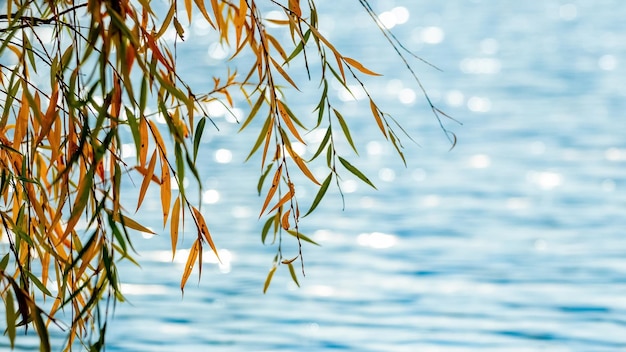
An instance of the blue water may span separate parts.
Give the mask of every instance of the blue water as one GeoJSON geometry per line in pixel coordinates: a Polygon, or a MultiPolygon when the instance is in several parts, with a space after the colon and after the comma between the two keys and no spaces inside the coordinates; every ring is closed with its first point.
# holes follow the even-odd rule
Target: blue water
{"type": "MultiPolygon", "coordinates": [[[[399,23],[407,12],[410,19],[391,28],[406,46],[442,69],[442,73],[416,61],[411,61],[435,103],[464,125],[446,119],[445,124],[459,139],[453,151],[418,88],[356,1],[319,1],[325,32],[340,48],[386,77],[366,80],[382,108],[400,120],[420,146],[407,142],[407,168],[378,134],[366,100],[342,102],[339,89],[332,92],[354,132],[362,156],[353,162],[376,182],[377,192],[344,174],[345,211],[337,190],[330,192],[316,213],[303,221],[300,228],[322,245],[304,247],[306,278],[300,277],[301,289],[294,286],[285,267],[280,267],[266,296],[261,291],[276,247],[262,246],[257,215],[262,201],[255,192],[259,164],[243,164],[255,135],[233,135],[239,127],[215,109],[219,133],[212,130],[202,151],[205,194],[203,208],[224,263],[206,262],[200,282],[192,276],[182,299],[179,284],[185,257],[182,249],[172,264],[167,232],[151,238],[136,237],[142,268],[123,265],[120,271],[130,303],[117,305],[108,336],[108,351],[626,351],[626,148],[626,21],[626,3],[622,1],[382,1],[374,3],[376,12],[392,11],[399,23]]],[[[201,84],[201,71],[219,68],[208,36],[202,36],[201,28],[193,27],[183,51],[193,58],[187,72],[201,84]]],[[[304,184],[297,197],[302,207],[310,204],[316,190],[304,184]]],[[[296,110],[305,115],[316,101],[291,98],[296,110]]],[[[159,219],[147,208],[145,222],[159,230],[159,219]]],[[[189,232],[179,248],[188,248],[195,235],[189,232]]],[[[21,339],[25,350],[37,340],[21,339]]],[[[288,244],[286,256],[297,253],[288,244]]],[[[318,90],[304,94],[315,98],[318,90]]],[[[154,214],[160,214],[156,200],[154,214]]]]}

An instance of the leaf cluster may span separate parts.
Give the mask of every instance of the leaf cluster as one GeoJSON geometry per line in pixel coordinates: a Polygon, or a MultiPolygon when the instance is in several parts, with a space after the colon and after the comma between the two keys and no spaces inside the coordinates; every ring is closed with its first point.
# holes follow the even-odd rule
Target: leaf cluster
{"type": "MultiPolygon", "coordinates": [[[[0,62],[0,236],[9,246],[0,261],[0,292],[6,308],[7,334],[11,347],[15,345],[16,329],[34,327],[41,340],[41,350],[49,350],[48,326],[53,323],[67,333],[66,349],[79,344],[92,351],[104,347],[108,317],[115,303],[124,301],[117,265],[120,260],[134,262],[132,238],[136,232],[154,233],[134,217],[142,208],[151,188],[159,192],[162,224],[171,237],[172,257],[176,252],[186,219],[193,224],[194,235],[179,286],[183,290],[196,265],[200,275],[205,249],[220,257],[199,202],[186,192],[184,181],[187,177],[203,188],[197,165],[200,144],[209,122],[215,125],[205,107],[215,100],[232,110],[239,95],[251,106],[239,130],[260,126],[247,159],[255,155],[260,159],[259,195],[264,199],[258,216],[265,219],[261,234],[262,243],[276,245],[277,251],[263,288],[266,292],[278,267],[285,264],[295,284],[299,284],[294,264],[299,259],[303,270],[302,242],[316,243],[299,230],[300,220],[317,209],[333,181],[341,191],[339,180],[346,172],[375,188],[373,182],[337,150],[336,143],[341,139],[359,154],[348,123],[334,103],[328,87],[336,83],[348,90],[351,79],[359,83],[366,93],[373,121],[404,161],[403,148],[393,118],[382,111],[359,78],[379,75],[355,59],[344,55],[319,31],[318,11],[313,0],[269,1],[270,5],[285,14],[284,20],[267,20],[255,0],[200,0],[168,1],[162,14],[150,1],[109,0],[69,1],[8,0],[5,14],[0,15],[0,56],[13,59],[0,62]],[[221,43],[235,49],[230,59],[252,53],[250,65],[219,71],[211,80],[213,88],[199,93],[178,74],[176,43],[185,40],[184,22],[206,21],[221,43]],[[319,102],[310,115],[296,116],[289,105],[290,99],[301,91],[290,65],[297,60],[303,61],[308,77],[319,81],[319,102]],[[319,187],[312,203],[301,211],[297,196],[301,178],[319,187]],[[297,241],[298,253],[283,254],[283,234],[297,241]],[[325,131],[321,143],[312,146],[304,137],[316,128],[325,131]],[[137,205],[122,202],[122,191],[134,186],[137,191],[137,205]],[[297,153],[296,142],[316,151],[309,160],[297,153]],[[313,172],[311,164],[319,162],[328,172],[320,177],[313,172]],[[173,28],[177,34],[174,45],[165,40],[166,32],[173,28]],[[38,303],[43,299],[52,303],[45,309],[38,303]],[[130,157],[124,151],[129,144],[133,150],[130,157]],[[290,40],[277,39],[286,31],[290,40]]],[[[446,115],[431,104],[436,116],[446,115]]],[[[371,11],[366,1],[360,1],[366,10],[371,11]]]]}

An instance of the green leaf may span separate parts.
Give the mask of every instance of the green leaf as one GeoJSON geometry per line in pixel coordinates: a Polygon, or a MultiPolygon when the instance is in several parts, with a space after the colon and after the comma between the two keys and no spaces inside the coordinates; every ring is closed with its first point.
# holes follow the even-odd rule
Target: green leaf
{"type": "Polygon", "coordinates": [[[244,122],[239,130],[239,132],[243,131],[247,126],[253,119],[265,100],[265,89],[264,89],[259,93],[259,97],[255,104],[251,110],[248,116],[244,122]]]}
{"type": "Polygon", "coordinates": [[[30,316],[31,316],[40,339],[40,352],[46,352],[51,351],[48,329],[46,325],[43,320],[42,316],[43,312],[34,302],[30,299],[29,304],[31,312],[30,316]]]}
{"type": "Polygon", "coordinates": [[[183,183],[185,176],[185,168],[181,145],[175,142],[174,149],[176,168],[176,174],[177,172],[176,178],[178,185],[179,190],[181,194],[184,198],[185,192],[183,183]]]}
{"type": "Polygon", "coordinates": [[[41,292],[49,296],[52,296],[51,292],[49,291],[37,277],[29,271],[24,270],[23,272],[25,272],[30,279],[37,287],[41,292]]]}
{"type": "Polygon", "coordinates": [[[310,29],[305,32],[303,39],[294,50],[286,60],[285,63],[287,63],[293,59],[293,58],[297,57],[299,53],[303,50],[306,43],[307,43],[311,33],[310,29]]]}
{"type": "Polygon", "coordinates": [[[268,117],[265,122],[263,127],[260,132],[258,137],[255,143],[245,161],[249,160],[252,155],[254,155],[257,150],[265,139],[272,119],[268,115],[268,117]]]}
{"type": "Polygon", "coordinates": [[[270,228],[274,222],[276,217],[274,216],[270,218],[265,222],[265,223],[262,230],[261,237],[262,243],[265,244],[266,238],[269,232],[270,228]]]}
{"type": "Polygon", "coordinates": [[[315,159],[324,149],[326,145],[330,139],[331,135],[331,128],[329,127],[326,132],[326,133],[321,142],[317,150],[311,159],[309,159],[309,162],[315,159]]]}
{"type": "Polygon", "coordinates": [[[0,270],[4,271],[8,265],[9,260],[10,258],[9,253],[6,253],[0,261],[0,270]]]}
{"type": "Polygon", "coordinates": [[[311,239],[307,236],[301,233],[294,230],[287,230],[287,231],[289,234],[306,242],[313,244],[317,246],[321,246],[319,244],[311,239]]]}
{"type": "Polygon", "coordinates": [[[206,117],[202,117],[198,123],[194,135],[193,143],[194,153],[194,163],[196,162],[199,146],[204,129],[206,121],[206,117]]]}
{"type": "Polygon", "coordinates": [[[307,212],[303,217],[305,217],[314,211],[324,196],[327,190],[332,179],[332,174],[331,172],[323,182],[317,194],[316,195],[310,208],[307,212]]]}
{"type": "Polygon", "coordinates": [[[9,338],[10,344],[11,349],[13,349],[15,345],[16,328],[15,324],[16,320],[15,309],[13,298],[10,290],[7,290],[4,301],[5,301],[6,318],[7,334],[9,338]]]}
{"type": "Polygon", "coordinates": [[[257,186],[257,190],[260,197],[262,189],[262,188],[264,181],[269,173],[272,169],[274,164],[272,163],[270,163],[266,168],[266,169],[263,173],[259,179],[258,185],[257,186]]]}
{"type": "Polygon", "coordinates": [[[318,112],[318,117],[316,125],[314,128],[315,129],[320,126],[323,119],[323,117],[327,100],[328,84],[326,80],[323,80],[324,86],[324,88],[319,102],[314,111],[317,110],[318,112]]]}
{"type": "Polygon", "coordinates": [[[147,91],[148,87],[148,83],[145,77],[142,80],[141,84],[140,93],[139,107],[140,111],[140,115],[144,116],[143,115],[147,105],[147,97],[148,93],[147,91]]]}
{"type": "Polygon", "coordinates": [[[333,109],[334,112],[339,122],[343,132],[346,137],[346,138],[350,145],[358,156],[358,152],[355,146],[353,141],[348,127],[344,119],[340,113],[340,112],[335,109],[333,109]]]}
{"type": "Polygon", "coordinates": [[[377,189],[374,185],[362,172],[352,165],[346,160],[344,159],[340,156],[338,156],[339,160],[344,167],[353,174],[366,183],[375,189],[377,189]]]}
{"type": "Polygon", "coordinates": [[[292,263],[289,263],[288,266],[291,277],[295,284],[299,287],[300,287],[300,285],[297,278],[294,268],[292,263]]]}

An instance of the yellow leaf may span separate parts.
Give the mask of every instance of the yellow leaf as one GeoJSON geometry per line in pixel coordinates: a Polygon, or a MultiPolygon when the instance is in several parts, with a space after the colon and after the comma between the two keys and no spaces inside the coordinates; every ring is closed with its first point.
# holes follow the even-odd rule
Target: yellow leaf
{"type": "Polygon", "coordinates": [[[122,223],[124,226],[134,230],[151,234],[155,234],[153,231],[130,218],[118,213],[113,213],[112,216],[113,220],[117,222],[122,223]]]}
{"type": "Polygon", "coordinates": [[[282,171],[282,163],[278,168],[274,176],[270,189],[269,189],[263,206],[260,213],[259,217],[261,217],[278,188],[282,171]]]}
{"type": "Polygon", "coordinates": [[[343,57],[344,61],[351,66],[355,68],[365,74],[376,76],[381,76],[381,74],[379,74],[370,70],[365,67],[359,62],[351,58],[347,57],[343,57]]]}
{"type": "Polygon", "coordinates": [[[266,159],[269,146],[271,142],[272,130],[273,130],[274,118],[270,117],[268,121],[269,121],[269,125],[267,130],[265,134],[265,139],[264,137],[265,142],[263,152],[262,159],[262,163],[261,167],[263,168],[266,159]]]}
{"type": "Polygon", "coordinates": [[[136,211],[140,208],[153,175],[156,163],[156,149],[153,153],[151,158],[149,164],[148,168],[140,189],[139,198],[137,207],[136,211]]]}
{"type": "MultiPolygon", "coordinates": [[[[202,246],[199,238],[194,241],[189,253],[181,281],[180,289],[184,292],[184,287],[191,273],[197,259],[202,246]]],[[[202,265],[202,263],[199,264],[202,265]]]]}
{"type": "Polygon", "coordinates": [[[267,293],[266,292],[271,282],[273,276],[277,268],[277,266],[273,266],[270,270],[264,284],[263,293],[267,293]]]}
{"type": "Polygon", "coordinates": [[[215,28],[215,26],[209,16],[205,6],[204,4],[204,0],[194,0],[195,3],[198,8],[209,24],[214,28],[215,28]]]}
{"type": "Polygon", "coordinates": [[[180,197],[177,197],[174,203],[172,211],[172,215],[170,223],[170,231],[172,250],[172,256],[173,254],[172,260],[174,259],[177,243],[179,227],[180,211],[180,197]]]}
{"type": "Polygon", "coordinates": [[[160,189],[161,200],[163,213],[163,226],[165,227],[169,214],[170,205],[171,201],[171,181],[169,167],[165,158],[166,157],[162,157],[161,165],[162,169],[162,177],[160,189]]]}
{"type": "Polygon", "coordinates": [[[191,207],[193,211],[199,230],[205,238],[207,242],[213,251],[219,261],[221,262],[215,245],[210,234],[206,223],[203,216],[202,215],[198,209],[194,207],[191,207]]]}
{"type": "Polygon", "coordinates": [[[41,258],[42,284],[45,286],[47,283],[49,273],[50,253],[51,252],[45,251],[41,257],[41,258]]]}

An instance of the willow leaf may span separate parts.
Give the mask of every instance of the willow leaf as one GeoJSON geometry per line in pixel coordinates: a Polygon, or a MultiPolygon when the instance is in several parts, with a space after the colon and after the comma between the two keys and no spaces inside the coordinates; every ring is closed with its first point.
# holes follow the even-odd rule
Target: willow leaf
{"type": "Polygon", "coordinates": [[[370,99],[370,107],[373,115],[379,128],[385,137],[386,138],[388,138],[387,135],[386,131],[384,127],[382,118],[379,112],[379,110],[372,99],[370,99]]]}
{"type": "Polygon", "coordinates": [[[327,190],[332,179],[332,174],[331,172],[323,182],[314,199],[312,204],[310,208],[304,216],[305,217],[314,211],[320,202],[323,198],[327,190]]]}
{"type": "Polygon", "coordinates": [[[106,211],[109,212],[112,216],[113,220],[121,224],[125,227],[138,231],[151,234],[155,234],[155,232],[148,228],[142,225],[136,221],[130,218],[119,213],[111,213],[110,211],[106,211]]]}
{"type": "Polygon", "coordinates": [[[263,289],[263,293],[266,293],[267,289],[268,289],[274,274],[277,268],[277,266],[273,266],[270,270],[266,278],[263,289]]]}
{"type": "Polygon", "coordinates": [[[191,273],[199,254],[201,250],[201,245],[200,238],[197,238],[194,242],[189,252],[185,267],[181,281],[180,287],[182,292],[184,293],[184,287],[191,273]]]}
{"type": "Polygon", "coordinates": [[[16,329],[16,320],[17,318],[15,314],[15,309],[14,305],[13,296],[10,290],[7,290],[4,296],[6,316],[6,325],[7,327],[6,332],[9,338],[10,347],[13,349],[15,345],[16,329]]]}
{"type": "Polygon", "coordinates": [[[239,132],[243,131],[254,118],[265,100],[265,89],[259,93],[259,96],[256,102],[250,111],[247,118],[246,119],[243,123],[239,130],[239,132]]]}
{"type": "Polygon", "coordinates": [[[381,74],[379,74],[366,68],[359,62],[358,61],[348,57],[343,57],[344,61],[349,65],[355,68],[361,72],[365,74],[371,75],[374,76],[381,76],[381,74]]]}
{"type": "Polygon", "coordinates": [[[177,197],[173,205],[172,214],[170,222],[170,235],[171,239],[172,257],[172,261],[175,255],[178,239],[179,226],[180,212],[180,201],[181,197],[177,197]]]}
{"type": "MultiPolygon", "coordinates": [[[[290,263],[287,263],[291,277],[295,284],[299,287],[300,287],[294,267],[291,261],[290,263]]],[[[298,257],[294,258],[295,259],[298,257]]]]}
{"type": "Polygon", "coordinates": [[[260,196],[261,194],[262,187],[267,176],[273,167],[274,164],[272,162],[270,165],[269,163],[265,170],[262,174],[259,179],[257,186],[258,195],[260,196]]]}
{"type": "Polygon", "coordinates": [[[315,246],[320,246],[319,244],[311,239],[307,236],[301,233],[294,230],[287,230],[288,233],[293,236],[299,239],[312,244],[317,245],[315,246]]]}
{"type": "Polygon", "coordinates": [[[299,141],[303,144],[307,144],[305,142],[300,135],[293,122],[291,118],[289,113],[288,113],[285,105],[282,101],[278,100],[277,105],[278,110],[283,120],[287,126],[287,127],[294,136],[299,141]]]}
{"type": "Polygon", "coordinates": [[[309,162],[315,159],[319,156],[326,146],[330,139],[331,135],[331,128],[329,127],[326,132],[318,148],[314,154],[309,161],[309,162]]]}
{"type": "Polygon", "coordinates": [[[149,163],[148,168],[140,189],[139,197],[136,212],[140,208],[146,193],[151,180],[154,174],[155,164],[156,166],[156,160],[157,152],[156,149],[153,153],[149,163]]]}
{"type": "Polygon", "coordinates": [[[266,238],[268,234],[272,224],[274,223],[276,216],[272,216],[266,221],[263,227],[261,234],[261,239],[263,244],[265,244],[266,238]]]}
{"type": "Polygon", "coordinates": [[[280,179],[282,172],[282,164],[281,164],[276,171],[270,188],[266,196],[263,206],[259,215],[259,219],[261,217],[277,190],[279,185],[280,179]]]}
{"type": "Polygon", "coordinates": [[[377,188],[374,185],[362,172],[352,165],[346,160],[340,156],[338,156],[340,162],[345,168],[364,182],[366,183],[375,189],[377,188]]]}
{"type": "Polygon", "coordinates": [[[200,143],[206,122],[206,117],[202,117],[198,123],[198,124],[195,131],[193,141],[193,158],[194,162],[196,161],[200,143]]]}
{"type": "Polygon", "coordinates": [[[346,138],[350,145],[358,156],[358,152],[355,146],[351,136],[350,131],[344,119],[338,110],[334,109],[333,110],[339,122],[343,132],[346,137],[346,138]]]}
{"type": "Polygon", "coordinates": [[[303,174],[313,182],[318,185],[320,185],[320,183],[319,183],[311,172],[306,165],[306,162],[293,150],[289,144],[286,144],[285,146],[289,154],[292,158],[298,167],[303,173],[303,174]]]}
{"type": "Polygon", "coordinates": [[[206,240],[216,257],[221,262],[218,252],[215,245],[213,241],[207,225],[203,216],[200,211],[196,208],[192,206],[191,208],[194,214],[196,220],[199,227],[199,230],[202,234],[206,240]]]}

